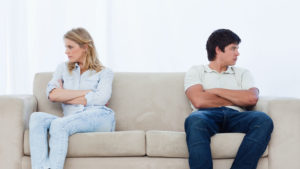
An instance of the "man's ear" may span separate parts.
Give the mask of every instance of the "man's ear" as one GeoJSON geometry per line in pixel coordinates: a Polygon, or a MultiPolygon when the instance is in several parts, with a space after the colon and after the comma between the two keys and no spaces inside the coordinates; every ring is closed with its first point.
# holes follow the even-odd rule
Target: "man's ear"
{"type": "Polygon", "coordinates": [[[215,51],[217,55],[219,53],[223,51],[217,46],[216,46],[215,51]]]}

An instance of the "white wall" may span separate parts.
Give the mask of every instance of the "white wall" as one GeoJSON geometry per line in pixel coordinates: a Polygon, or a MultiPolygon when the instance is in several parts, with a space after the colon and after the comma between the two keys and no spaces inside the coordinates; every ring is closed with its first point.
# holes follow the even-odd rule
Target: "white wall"
{"type": "Polygon", "coordinates": [[[297,47],[300,36],[300,25],[296,17],[300,15],[299,7],[300,3],[296,0],[253,0],[249,1],[231,0],[130,0],[89,0],[85,1],[75,0],[46,0],[42,1],[34,0],[6,0],[2,6],[6,6],[4,11],[7,17],[0,20],[6,27],[0,27],[1,40],[0,45],[1,62],[0,71],[0,94],[8,94],[31,93],[34,73],[44,71],[53,71],[59,62],[66,60],[62,38],[63,34],[71,28],[81,26],[86,28],[93,35],[101,61],[115,71],[144,72],[185,72],[191,65],[208,63],[205,48],[205,44],[208,37],[214,30],[221,28],[231,29],[241,37],[240,52],[241,53],[237,65],[248,68],[252,72],[263,96],[300,97],[300,79],[296,68],[300,60],[297,47]]]}

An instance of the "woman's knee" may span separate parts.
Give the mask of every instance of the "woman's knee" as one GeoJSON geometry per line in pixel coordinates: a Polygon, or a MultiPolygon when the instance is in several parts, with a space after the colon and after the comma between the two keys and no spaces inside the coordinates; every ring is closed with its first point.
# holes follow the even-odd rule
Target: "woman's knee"
{"type": "Polygon", "coordinates": [[[50,128],[49,132],[51,136],[52,135],[60,131],[64,130],[64,124],[62,118],[57,118],[59,119],[56,119],[51,122],[50,128]]]}
{"type": "Polygon", "coordinates": [[[29,122],[29,128],[31,129],[36,127],[43,126],[44,122],[44,120],[47,114],[43,112],[35,112],[31,114],[29,122]]]}

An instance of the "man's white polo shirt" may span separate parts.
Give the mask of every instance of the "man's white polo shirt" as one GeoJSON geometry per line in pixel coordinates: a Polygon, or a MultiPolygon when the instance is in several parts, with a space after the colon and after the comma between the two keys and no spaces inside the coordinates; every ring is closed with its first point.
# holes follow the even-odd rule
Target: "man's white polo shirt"
{"type": "MultiPolygon", "coordinates": [[[[198,84],[202,85],[204,90],[215,88],[221,88],[235,90],[247,90],[254,87],[254,81],[249,71],[245,69],[240,68],[233,66],[229,66],[226,71],[219,73],[217,71],[210,69],[208,65],[196,65],[198,66],[194,66],[189,69],[185,76],[184,85],[184,89],[185,91],[190,87],[194,85],[198,84]]],[[[225,106],[239,111],[245,111],[242,107],[234,106],[225,106]]],[[[191,105],[194,111],[197,110],[191,103],[191,105]]]]}

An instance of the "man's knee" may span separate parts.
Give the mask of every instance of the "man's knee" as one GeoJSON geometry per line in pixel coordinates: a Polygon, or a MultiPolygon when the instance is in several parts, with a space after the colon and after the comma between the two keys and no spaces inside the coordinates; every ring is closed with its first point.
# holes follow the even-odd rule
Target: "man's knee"
{"type": "Polygon", "coordinates": [[[255,122],[254,128],[255,127],[259,127],[264,129],[270,132],[270,134],[273,130],[274,124],[273,126],[273,121],[266,113],[260,112],[256,112],[254,113],[253,111],[253,119],[255,122]]]}
{"type": "Polygon", "coordinates": [[[185,123],[185,128],[186,132],[187,130],[200,129],[206,130],[209,126],[207,120],[208,119],[206,119],[200,114],[198,114],[194,113],[190,115],[186,118],[185,123]]]}
{"type": "Polygon", "coordinates": [[[262,127],[263,127],[269,130],[270,134],[273,130],[274,126],[273,121],[269,116],[265,114],[266,115],[262,118],[264,118],[264,123],[263,121],[262,127]]]}

